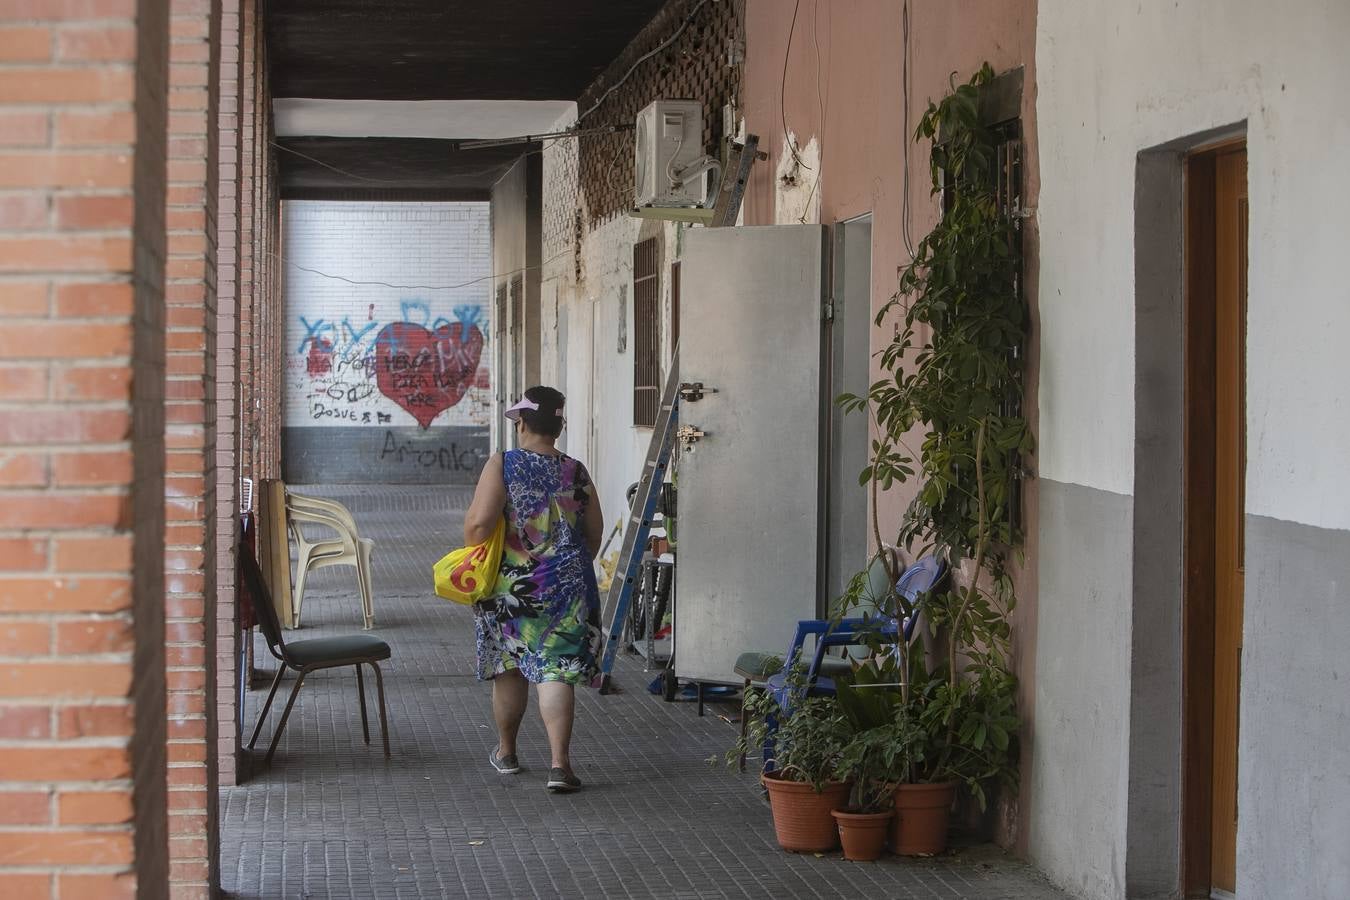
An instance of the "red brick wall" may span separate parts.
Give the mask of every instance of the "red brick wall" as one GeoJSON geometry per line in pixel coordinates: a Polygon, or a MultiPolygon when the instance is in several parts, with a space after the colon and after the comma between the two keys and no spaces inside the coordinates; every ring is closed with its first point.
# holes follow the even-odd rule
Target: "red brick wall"
{"type": "Polygon", "coordinates": [[[206,713],[215,706],[216,366],[217,345],[216,242],[220,0],[171,0],[168,195],[166,443],[166,654],[168,689],[169,828],[172,893],[179,898],[206,897],[218,853],[215,719],[206,713]]]}
{"type": "Polygon", "coordinates": [[[164,564],[164,294],[167,49],[166,0],[0,0],[0,315],[6,318],[0,330],[0,793],[0,895],[75,898],[160,897],[167,895],[166,761],[163,594],[164,564]]]}
{"type": "Polygon", "coordinates": [[[254,242],[257,228],[255,218],[257,180],[255,176],[257,161],[257,105],[256,100],[259,35],[256,0],[241,0],[241,56],[239,193],[240,255],[238,289],[239,319],[238,368],[241,436],[238,463],[241,476],[255,478],[254,461],[256,440],[255,391],[256,369],[255,363],[254,242]]]}
{"type": "Polygon", "coordinates": [[[241,311],[240,375],[242,396],[244,446],[239,459],[245,475],[258,480],[280,477],[281,374],[284,358],[281,342],[283,328],[278,277],[280,208],[276,174],[277,163],[272,144],[272,127],[262,8],[253,0],[247,0],[245,20],[244,68],[246,85],[243,100],[240,213],[242,221],[240,283],[241,311]]]}
{"type": "Polygon", "coordinates": [[[249,246],[253,327],[250,374],[253,396],[250,427],[253,438],[252,465],[255,479],[280,478],[279,451],[281,397],[279,392],[284,357],[280,339],[284,326],[280,310],[277,274],[280,203],[276,190],[276,158],[271,145],[273,140],[264,30],[261,9],[254,37],[254,90],[252,96],[252,188],[252,240],[249,246]]]}
{"type": "Polygon", "coordinates": [[[276,273],[279,220],[275,154],[269,145],[271,118],[257,0],[220,0],[221,26],[217,232],[217,304],[215,514],[217,532],[215,625],[216,757],[220,781],[228,785],[240,781],[240,735],[236,720],[240,672],[237,663],[239,636],[235,591],[235,550],[239,478],[260,479],[279,476],[280,401],[273,398],[280,385],[281,341],[280,293],[276,273]]]}
{"type": "Polygon", "coordinates": [[[235,720],[239,673],[236,661],[238,633],[235,597],[239,462],[240,445],[239,386],[239,273],[241,252],[239,202],[240,187],[242,52],[243,35],[240,0],[222,0],[219,76],[217,204],[217,348],[215,388],[216,400],[216,605],[215,609],[216,761],[220,784],[236,784],[238,775],[239,731],[235,720]]]}

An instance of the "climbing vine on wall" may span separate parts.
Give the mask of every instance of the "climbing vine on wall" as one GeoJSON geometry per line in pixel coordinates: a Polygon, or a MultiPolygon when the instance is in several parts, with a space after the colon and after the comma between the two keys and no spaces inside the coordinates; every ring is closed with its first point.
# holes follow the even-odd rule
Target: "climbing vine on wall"
{"type": "MultiPolygon", "coordinates": [[[[928,674],[939,684],[924,701],[924,719],[940,728],[938,769],[967,781],[983,802],[983,782],[993,777],[1010,784],[1015,778],[1007,732],[1016,728],[1014,705],[1015,682],[1007,663],[1014,592],[1005,564],[1022,539],[1013,516],[1013,496],[1019,488],[1023,456],[1032,449],[1032,435],[1020,411],[1023,388],[1023,348],[1029,319],[1018,285],[1018,234],[1015,216],[1001,203],[997,186],[1000,134],[980,121],[980,89],[995,76],[988,64],[922,115],[914,140],[931,142],[931,188],[944,209],[940,221],[916,246],[911,262],[902,270],[898,290],[877,315],[878,327],[901,315],[904,324],[879,354],[884,376],[862,396],[845,395],[838,400],[845,409],[869,411],[876,427],[869,463],[859,479],[873,488],[873,534],[879,546],[884,540],[876,513],[875,493],[912,480],[919,486],[898,527],[898,542],[934,552],[965,573],[950,589],[926,600],[923,613],[945,638],[946,651],[928,674]]],[[[914,612],[897,596],[902,616],[914,612]]]]}
{"type": "Polygon", "coordinates": [[[902,272],[898,291],[877,315],[878,326],[899,311],[905,325],[881,353],[881,367],[890,376],[871,386],[867,398],[847,398],[844,405],[872,407],[881,436],[863,480],[878,479],[885,488],[914,476],[916,460],[922,485],[905,516],[899,537],[908,544],[926,539],[954,562],[979,556],[991,564],[1003,562],[1002,549],[1021,542],[1010,512],[1023,454],[1030,451],[1033,438],[1020,412],[1023,383],[1022,352],[1029,317],[1018,289],[1017,228],[1011,212],[1001,207],[997,189],[998,133],[979,122],[979,88],[994,76],[987,64],[971,80],[925,111],[915,139],[932,141],[931,164],[932,193],[942,198],[944,210],[939,222],[917,245],[912,261],[902,272]],[[905,437],[917,424],[925,428],[921,445],[913,453],[905,437]]]}

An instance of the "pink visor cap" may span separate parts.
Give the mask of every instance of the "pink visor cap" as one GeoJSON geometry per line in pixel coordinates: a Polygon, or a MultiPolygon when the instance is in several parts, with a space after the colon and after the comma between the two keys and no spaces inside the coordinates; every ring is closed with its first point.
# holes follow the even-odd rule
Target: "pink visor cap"
{"type": "MultiPolygon", "coordinates": [[[[522,396],[521,400],[504,412],[504,417],[512,421],[518,421],[520,418],[521,411],[527,410],[532,411],[538,411],[540,407],[536,402],[532,401],[522,396]]],[[[557,413],[559,417],[566,421],[562,414],[562,409],[560,408],[557,413]]]]}

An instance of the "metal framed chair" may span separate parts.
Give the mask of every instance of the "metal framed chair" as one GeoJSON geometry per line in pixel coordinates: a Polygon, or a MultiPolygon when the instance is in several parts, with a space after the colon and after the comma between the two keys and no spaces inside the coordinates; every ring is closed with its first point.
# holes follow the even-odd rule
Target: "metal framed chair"
{"type": "Polygon", "coordinates": [[[280,664],[248,745],[251,751],[255,745],[281,682],[288,669],[296,671],[297,678],[266,754],[265,763],[270,764],[301,687],[308,674],[319,670],[351,666],[356,669],[359,702],[365,743],[370,743],[362,666],[369,665],[375,673],[379,704],[378,708],[385,759],[391,757],[382,673],[378,663],[391,658],[391,649],[387,643],[371,635],[357,634],[304,640],[286,643],[269,592],[255,558],[246,542],[239,547],[240,582],[251,598],[270,652],[280,664]]]}

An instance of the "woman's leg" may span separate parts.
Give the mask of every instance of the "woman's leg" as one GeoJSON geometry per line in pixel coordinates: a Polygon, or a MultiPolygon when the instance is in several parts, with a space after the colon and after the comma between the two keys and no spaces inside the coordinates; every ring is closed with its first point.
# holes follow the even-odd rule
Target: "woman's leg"
{"type": "Polygon", "coordinates": [[[492,681],[493,688],[492,693],[493,711],[499,738],[498,753],[499,757],[514,756],[517,752],[516,744],[519,728],[528,704],[528,682],[517,669],[511,669],[504,673],[496,676],[492,681]]]}
{"type": "Polygon", "coordinates": [[[560,768],[568,773],[572,773],[569,750],[575,712],[575,689],[573,685],[560,682],[543,682],[538,685],[539,707],[548,737],[552,759],[551,767],[560,768]]]}

